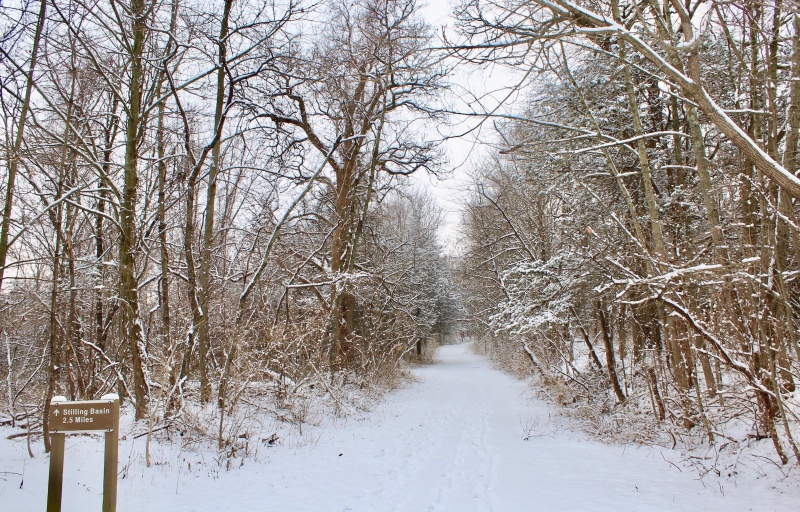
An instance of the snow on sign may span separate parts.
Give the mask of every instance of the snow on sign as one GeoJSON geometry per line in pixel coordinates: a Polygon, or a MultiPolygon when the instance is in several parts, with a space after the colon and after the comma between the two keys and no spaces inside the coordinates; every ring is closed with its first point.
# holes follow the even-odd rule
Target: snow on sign
{"type": "Polygon", "coordinates": [[[103,431],[110,431],[114,429],[113,400],[94,400],[92,401],[57,402],[51,403],[49,418],[49,433],[103,431]]]}

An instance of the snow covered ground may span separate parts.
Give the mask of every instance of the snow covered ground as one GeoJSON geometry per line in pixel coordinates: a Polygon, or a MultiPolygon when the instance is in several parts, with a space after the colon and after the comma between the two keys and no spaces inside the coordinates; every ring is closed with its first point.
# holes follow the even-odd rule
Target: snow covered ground
{"type": "MultiPolygon", "coordinates": [[[[494,369],[465,345],[441,347],[436,364],[414,370],[416,381],[386,396],[371,412],[328,421],[325,425],[304,430],[305,443],[288,442],[260,450],[258,456],[228,470],[206,454],[204,465],[188,459],[185,452],[169,453],[169,447],[158,448],[153,468],[145,468],[132,453],[142,449],[143,439],[122,442],[119,460],[125,476],[119,483],[118,511],[278,511],[282,512],[485,511],[746,511],[799,510],[800,488],[786,481],[777,486],[772,479],[699,477],[691,468],[680,466],[678,453],[655,448],[605,445],[567,428],[568,420],[552,418],[548,405],[532,398],[531,388],[494,369]]],[[[7,441],[4,434],[0,446],[0,512],[44,511],[48,460],[42,453],[30,460],[24,441],[7,441]]],[[[84,436],[67,439],[63,512],[100,510],[102,474],[102,441],[84,436]]]]}

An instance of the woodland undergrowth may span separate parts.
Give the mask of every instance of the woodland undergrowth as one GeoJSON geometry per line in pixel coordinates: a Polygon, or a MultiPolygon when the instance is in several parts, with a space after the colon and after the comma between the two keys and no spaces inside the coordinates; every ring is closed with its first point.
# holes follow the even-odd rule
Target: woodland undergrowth
{"type": "MultiPolygon", "coordinates": [[[[689,468],[702,477],[716,477],[723,482],[744,474],[756,479],[770,478],[776,481],[797,482],[800,476],[796,459],[784,466],[774,452],[771,441],[760,430],[753,418],[757,416],[756,400],[721,392],[716,400],[708,400],[705,411],[712,426],[714,437],[712,442],[703,427],[695,424],[688,428],[677,414],[668,413],[667,420],[658,421],[647,391],[647,383],[636,374],[625,384],[630,393],[624,402],[617,404],[606,372],[589,366],[587,354],[580,350],[576,340],[575,367],[581,369],[568,375],[563,369],[537,367],[518,341],[487,336],[473,344],[473,348],[477,353],[488,356],[500,369],[520,379],[530,382],[536,395],[553,406],[558,415],[596,440],[616,444],[645,446],[668,449],[660,455],[682,472],[689,468]],[[578,364],[579,359],[584,359],[586,364],[578,364]]],[[[526,437],[554,435],[558,429],[537,424],[522,426],[526,437]]],[[[793,394],[784,398],[796,414],[800,408],[793,394]]],[[[715,483],[713,487],[724,494],[724,483],[715,483]]],[[[677,401],[671,398],[665,401],[669,404],[677,401]]]]}

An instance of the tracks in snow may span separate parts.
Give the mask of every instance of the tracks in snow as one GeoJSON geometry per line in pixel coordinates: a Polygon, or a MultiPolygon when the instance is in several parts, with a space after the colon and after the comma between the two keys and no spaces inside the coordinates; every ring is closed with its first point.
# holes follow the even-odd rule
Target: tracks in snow
{"type": "Polygon", "coordinates": [[[387,395],[381,403],[360,419],[351,417],[325,427],[316,443],[297,448],[282,445],[268,450],[268,462],[251,463],[238,470],[220,475],[218,482],[182,479],[179,490],[174,485],[151,488],[146,495],[131,491],[120,511],[151,510],[300,512],[540,512],[572,510],[584,512],[653,511],[678,510],[709,511],[750,510],[746,503],[757,503],[755,510],[794,510],[796,496],[780,495],[767,488],[725,482],[725,497],[690,471],[681,472],[665,461],[656,449],[603,445],[580,434],[560,427],[568,422],[551,423],[548,405],[533,399],[530,388],[493,368],[488,362],[472,353],[467,345],[440,347],[437,364],[413,370],[418,381],[387,395]],[[536,425],[538,435],[526,440],[525,425],[536,425]]]}

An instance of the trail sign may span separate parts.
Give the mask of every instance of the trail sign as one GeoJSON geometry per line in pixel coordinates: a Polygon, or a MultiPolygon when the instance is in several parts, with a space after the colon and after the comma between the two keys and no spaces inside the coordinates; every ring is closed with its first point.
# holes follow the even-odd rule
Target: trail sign
{"type": "Polygon", "coordinates": [[[65,435],[82,432],[105,431],[105,451],[102,512],[116,512],[119,427],[119,397],[115,394],[103,396],[101,400],[68,402],[65,397],[58,396],[51,399],[48,420],[48,432],[51,442],[51,447],[47,504],[47,512],[60,512],[61,507],[64,459],[65,435]]]}
{"type": "Polygon", "coordinates": [[[97,431],[110,431],[114,429],[114,417],[112,413],[114,400],[98,400],[94,401],[60,402],[51,402],[49,421],[49,430],[50,434],[66,432],[71,433],[97,431]]]}

